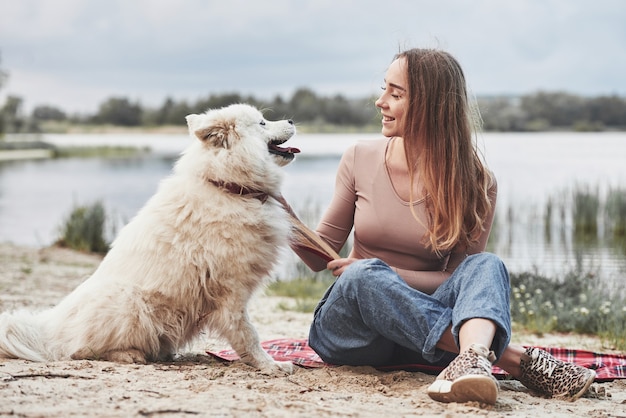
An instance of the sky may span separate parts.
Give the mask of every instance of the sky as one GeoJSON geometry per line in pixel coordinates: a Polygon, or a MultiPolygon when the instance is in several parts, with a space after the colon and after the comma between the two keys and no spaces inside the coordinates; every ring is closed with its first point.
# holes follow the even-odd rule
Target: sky
{"type": "Polygon", "coordinates": [[[0,105],[8,95],[22,97],[25,112],[39,105],[51,105],[71,113],[93,113],[109,97],[124,97],[148,107],[159,107],[167,97],[192,102],[209,95],[233,92],[269,100],[279,94],[287,100],[296,89],[306,87],[321,95],[341,94],[347,97],[364,97],[378,93],[388,64],[399,50],[414,47],[437,48],[451,52],[461,63],[471,91],[477,96],[530,94],[539,91],[561,91],[585,96],[626,95],[626,1],[620,0],[215,0],[0,0],[0,68],[10,75],[0,90],[0,105]]]}

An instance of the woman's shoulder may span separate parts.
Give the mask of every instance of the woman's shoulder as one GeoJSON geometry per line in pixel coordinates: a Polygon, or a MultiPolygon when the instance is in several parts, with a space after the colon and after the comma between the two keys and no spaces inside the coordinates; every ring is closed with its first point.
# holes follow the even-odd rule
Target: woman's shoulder
{"type": "Polygon", "coordinates": [[[355,170],[359,170],[370,167],[370,169],[379,161],[384,161],[384,155],[388,138],[359,140],[350,145],[343,154],[341,166],[349,171],[355,170]]]}
{"type": "Polygon", "coordinates": [[[369,139],[365,139],[359,140],[355,142],[354,146],[361,149],[385,149],[388,142],[389,142],[390,138],[383,137],[381,138],[369,139]]]}
{"type": "Polygon", "coordinates": [[[387,145],[389,138],[376,138],[378,139],[360,140],[354,143],[352,147],[354,153],[359,155],[359,157],[372,156],[376,156],[382,154],[384,155],[387,145]]]}

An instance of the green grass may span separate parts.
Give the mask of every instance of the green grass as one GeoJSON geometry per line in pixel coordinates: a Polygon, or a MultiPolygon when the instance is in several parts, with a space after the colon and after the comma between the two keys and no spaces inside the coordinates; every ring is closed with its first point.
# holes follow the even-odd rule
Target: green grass
{"type": "Polygon", "coordinates": [[[150,151],[146,148],[140,148],[128,146],[74,146],[70,147],[64,147],[56,148],[54,152],[54,157],[57,158],[109,158],[132,157],[139,156],[145,154],[150,151]]]}
{"type": "Polygon", "coordinates": [[[291,298],[292,302],[284,302],[279,304],[279,308],[289,311],[304,312],[312,312],[328,287],[333,283],[334,279],[326,277],[320,280],[316,278],[311,277],[309,278],[299,278],[291,280],[283,280],[274,282],[270,284],[267,290],[267,294],[271,295],[291,298]]]}

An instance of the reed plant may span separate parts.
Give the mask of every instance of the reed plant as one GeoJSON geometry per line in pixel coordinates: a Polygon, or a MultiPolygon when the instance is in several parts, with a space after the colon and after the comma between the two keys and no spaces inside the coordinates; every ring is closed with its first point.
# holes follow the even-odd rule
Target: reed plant
{"type": "Polygon", "coordinates": [[[89,205],[76,205],[65,220],[60,229],[60,236],[56,242],[56,245],[82,251],[98,253],[106,253],[109,249],[109,244],[106,239],[105,228],[107,218],[104,206],[102,202],[98,201],[89,205]]]}
{"type": "Polygon", "coordinates": [[[605,224],[606,232],[613,240],[622,240],[626,239],[626,188],[610,188],[607,194],[605,205],[605,224]]]}
{"type": "Polygon", "coordinates": [[[581,238],[588,237],[597,236],[598,230],[598,218],[600,211],[600,200],[597,189],[593,192],[589,187],[579,186],[573,190],[572,196],[573,200],[572,210],[572,214],[574,230],[574,235],[581,238]]]}

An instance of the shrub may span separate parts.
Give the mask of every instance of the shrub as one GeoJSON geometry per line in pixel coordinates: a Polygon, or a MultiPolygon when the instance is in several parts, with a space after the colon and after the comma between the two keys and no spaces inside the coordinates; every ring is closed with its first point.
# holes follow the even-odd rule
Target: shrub
{"type": "Polygon", "coordinates": [[[626,350],[626,313],[624,296],[601,285],[601,282],[595,274],[589,272],[571,271],[559,279],[549,278],[533,273],[511,274],[511,313],[513,321],[529,331],[541,334],[551,332],[569,332],[597,335],[617,349],[626,350]]]}
{"type": "Polygon", "coordinates": [[[109,244],[105,238],[105,232],[106,216],[104,206],[100,201],[93,204],[85,206],[75,206],[61,228],[61,235],[56,244],[60,246],[82,251],[101,253],[106,253],[109,249],[109,244]]]}

